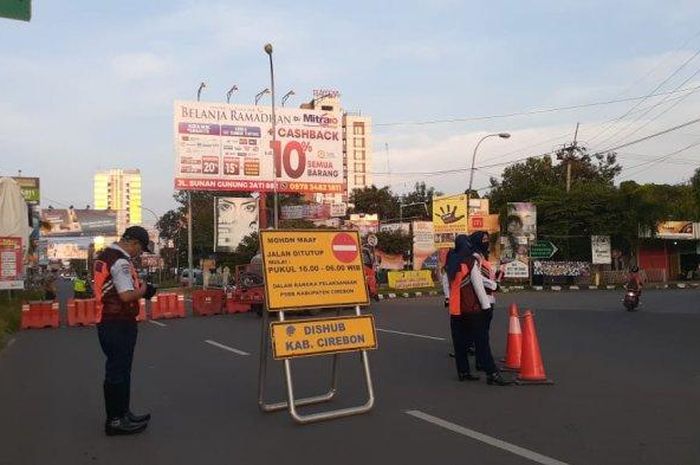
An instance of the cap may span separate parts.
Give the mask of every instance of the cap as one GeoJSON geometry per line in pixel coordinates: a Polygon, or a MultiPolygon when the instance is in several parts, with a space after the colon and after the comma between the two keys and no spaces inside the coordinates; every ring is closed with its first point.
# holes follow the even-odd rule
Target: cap
{"type": "Polygon", "coordinates": [[[153,253],[153,249],[152,244],[150,241],[148,233],[144,227],[138,226],[129,226],[122,235],[122,239],[133,240],[137,240],[141,244],[143,251],[153,253]]]}

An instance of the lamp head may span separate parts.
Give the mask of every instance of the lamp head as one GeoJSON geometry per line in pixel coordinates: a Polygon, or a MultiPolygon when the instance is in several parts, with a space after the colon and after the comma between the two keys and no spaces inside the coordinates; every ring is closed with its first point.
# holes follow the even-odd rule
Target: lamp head
{"type": "Polygon", "coordinates": [[[269,43],[264,46],[264,51],[269,55],[271,55],[273,51],[273,47],[272,44],[269,43]]]}
{"type": "Polygon", "coordinates": [[[505,132],[503,133],[499,133],[498,135],[500,138],[507,139],[511,137],[511,134],[509,133],[505,133],[505,132]]]}

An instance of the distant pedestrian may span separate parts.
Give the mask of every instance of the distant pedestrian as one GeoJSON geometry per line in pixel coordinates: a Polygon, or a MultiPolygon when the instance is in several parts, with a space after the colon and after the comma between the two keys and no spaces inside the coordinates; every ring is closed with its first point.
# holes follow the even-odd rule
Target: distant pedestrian
{"type": "Polygon", "coordinates": [[[478,232],[469,237],[462,235],[456,236],[454,252],[449,255],[447,262],[447,269],[450,288],[450,298],[449,305],[451,329],[458,379],[464,381],[478,380],[479,376],[472,374],[468,360],[467,345],[471,339],[475,345],[477,362],[487,374],[488,385],[506,385],[511,384],[503,379],[494,362],[489,342],[488,326],[489,322],[489,313],[493,308],[485,288],[481,267],[482,257],[488,254],[489,244],[489,234],[484,232],[478,232]]]}
{"type": "Polygon", "coordinates": [[[57,287],[57,273],[53,271],[47,271],[42,281],[43,294],[43,299],[52,301],[56,299],[57,287]]]}
{"type": "Polygon", "coordinates": [[[79,299],[86,299],[90,297],[88,291],[88,275],[85,270],[77,275],[73,282],[74,298],[79,299]]]}
{"type": "Polygon", "coordinates": [[[131,412],[130,405],[131,372],[134,350],[137,338],[137,328],[136,317],[139,312],[139,300],[143,298],[150,299],[155,293],[155,289],[151,284],[141,283],[132,260],[144,252],[151,252],[148,234],[144,228],[137,226],[127,228],[120,240],[100,252],[94,264],[95,293],[102,306],[102,312],[98,319],[97,327],[100,344],[106,357],[105,376],[103,386],[106,412],[105,433],[109,435],[121,435],[139,433],[147,427],[151,414],[136,415],[131,412]]]}

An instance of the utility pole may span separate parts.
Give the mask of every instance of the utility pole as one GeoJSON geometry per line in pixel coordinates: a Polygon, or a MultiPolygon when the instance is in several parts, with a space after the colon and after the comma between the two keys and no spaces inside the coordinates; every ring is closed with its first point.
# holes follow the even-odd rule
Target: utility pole
{"type": "Polygon", "coordinates": [[[574,153],[577,149],[577,136],[579,128],[580,123],[577,123],[575,132],[573,142],[569,149],[569,156],[567,160],[567,171],[566,190],[568,194],[570,192],[571,182],[571,165],[573,157],[575,156],[574,153]]]}
{"type": "Polygon", "coordinates": [[[388,177],[388,184],[391,189],[391,173],[390,166],[389,149],[389,145],[386,141],[385,144],[386,162],[386,166],[388,177]]]}

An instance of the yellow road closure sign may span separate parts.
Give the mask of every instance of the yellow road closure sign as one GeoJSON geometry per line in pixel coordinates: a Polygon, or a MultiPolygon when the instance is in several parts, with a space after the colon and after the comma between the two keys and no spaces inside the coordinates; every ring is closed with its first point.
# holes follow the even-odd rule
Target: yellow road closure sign
{"type": "Polygon", "coordinates": [[[268,310],[300,310],[312,308],[363,305],[369,305],[369,298],[364,276],[359,235],[357,231],[319,230],[270,230],[261,232],[261,243],[267,305],[268,310]]]}
{"type": "Polygon", "coordinates": [[[271,323],[271,330],[274,359],[282,359],[318,355],[322,355],[363,350],[376,349],[377,341],[373,315],[358,316],[276,322],[271,323]]]}

